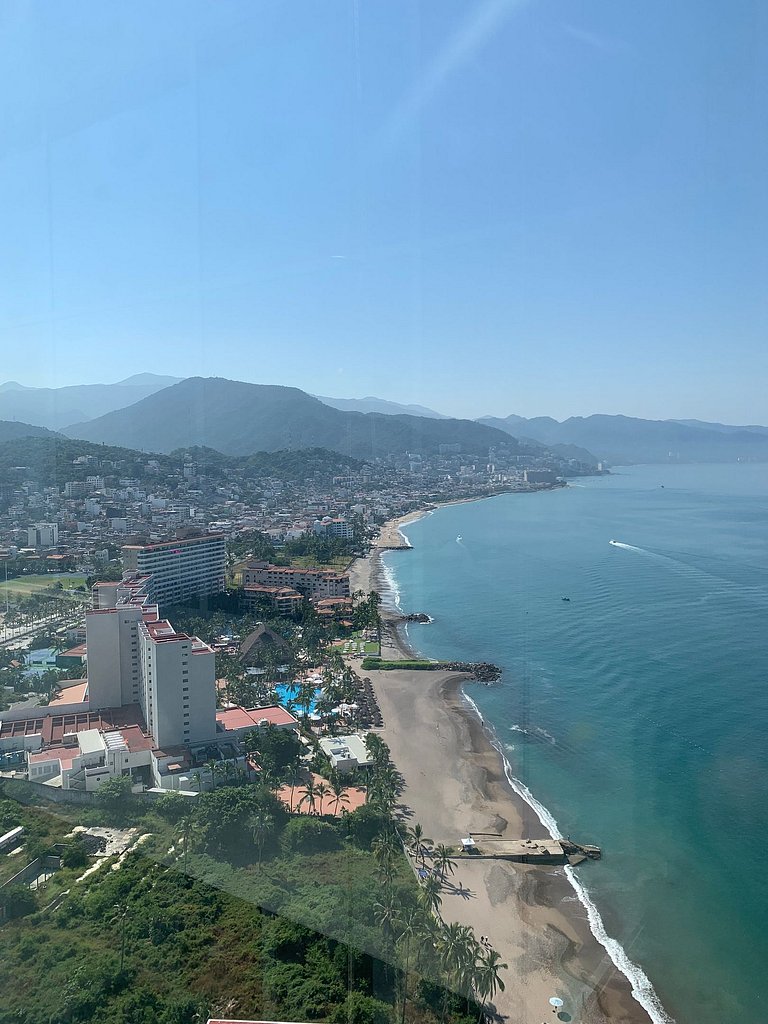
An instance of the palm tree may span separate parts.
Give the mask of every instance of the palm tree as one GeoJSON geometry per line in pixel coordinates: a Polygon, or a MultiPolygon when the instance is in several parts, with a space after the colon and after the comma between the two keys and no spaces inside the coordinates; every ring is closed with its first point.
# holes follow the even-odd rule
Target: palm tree
{"type": "Polygon", "coordinates": [[[297,757],[290,766],[290,779],[291,783],[290,802],[290,809],[292,813],[294,809],[294,795],[295,787],[301,776],[302,767],[300,759],[297,757]]]}
{"type": "Polygon", "coordinates": [[[126,921],[128,912],[128,908],[127,904],[114,904],[115,915],[110,923],[120,922],[121,928],[121,942],[120,965],[120,973],[122,974],[124,965],[125,947],[125,939],[126,921]]]}
{"type": "Polygon", "coordinates": [[[428,912],[439,916],[439,912],[442,901],[441,892],[441,886],[439,881],[435,876],[431,876],[426,879],[421,888],[420,897],[422,904],[428,912]]]}
{"type": "Polygon", "coordinates": [[[405,951],[403,974],[402,1004],[401,1013],[401,1024],[405,1024],[405,1015],[407,999],[407,991],[410,947],[412,941],[420,933],[421,916],[416,909],[410,908],[400,917],[400,941],[404,943],[405,951]]]}
{"type": "Polygon", "coordinates": [[[316,797],[316,786],[314,780],[314,778],[311,773],[305,784],[305,792],[299,802],[298,806],[299,808],[306,803],[309,809],[310,814],[314,813],[316,797]]]}
{"type": "Polygon", "coordinates": [[[279,782],[274,772],[267,768],[262,768],[258,781],[261,787],[267,792],[272,793],[279,787],[279,782]]]}
{"type": "Polygon", "coordinates": [[[382,874],[392,875],[392,868],[398,852],[398,842],[394,835],[391,831],[387,831],[376,838],[371,844],[371,848],[378,867],[382,874]]]}
{"type": "Polygon", "coordinates": [[[299,705],[304,713],[304,718],[308,719],[310,708],[314,698],[315,692],[313,684],[303,683],[299,688],[298,699],[299,705]]]}
{"type": "Polygon", "coordinates": [[[433,841],[424,835],[422,827],[418,822],[411,829],[407,830],[407,842],[409,847],[413,852],[417,860],[420,855],[423,868],[425,864],[425,847],[432,845],[433,841]]]}
{"type": "Polygon", "coordinates": [[[323,803],[325,798],[331,794],[331,790],[327,783],[321,780],[315,787],[315,791],[316,795],[319,800],[319,814],[323,816],[323,803]]]}
{"type": "Polygon", "coordinates": [[[202,776],[200,771],[195,771],[193,774],[193,778],[197,786],[198,794],[201,792],[202,782],[202,776]]]}
{"type": "Polygon", "coordinates": [[[349,797],[341,780],[337,777],[331,780],[330,786],[334,799],[333,803],[334,809],[334,814],[338,814],[338,809],[340,804],[349,804],[349,797]]]}
{"type": "Polygon", "coordinates": [[[218,768],[218,763],[213,757],[203,764],[204,768],[208,769],[211,776],[213,789],[216,790],[216,775],[218,768]]]}
{"type": "Polygon", "coordinates": [[[190,837],[193,820],[192,815],[188,814],[178,824],[176,830],[176,834],[183,843],[184,847],[184,853],[183,868],[185,875],[187,872],[188,853],[190,837]]]}
{"type": "Polygon", "coordinates": [[[435,849],[433,854],[436,866],[439,873],[441,882],[445,881],[446,874],[453,874],[455,867],[455,863],[451,858],[451,850],[443,844],[439,844],[435,849]]]}
{"type": "Polygon", "coordinates": [[[398,919],[398,908],[397,903],[391,891],[386,890],[382,901],[374,903],[374,908],[375,920],[383,929],[389,938],[394,937],[395,925],[398,919]]]}
{"type": "MultiPolygon", "coordinates": [[[[506,988],[500,975],[500,971],[508,969],[508,965],[502,961],[500,956],[495,949],[489,949],[485,955],[481,951],[475,974],[475,986],[481,1002],[492,1001],[497,991],[503,992],[506,988]]],[[[481,1010],[478,1020],[478,1024],[482,1018],[485,1005],[481,1005],[481,1010]]]]}
{"type": "Polygon", "coordinates": [[[259,871],[261,867],[263,848],[266,837],[270,834],[274,827],[274,818],[266,812],[258,811],[249,818],[249,827],[255,843],[258,849],[258,865],[259,871]]]}
{"type": "MultiPolygon", "coordinates": [[[[471,929],[455,922],[443,927],[439,943],[440,962],[451,983],[465,998],[472,986],[477,958],[479,954],[479,946],[471,929]]],[[[446,986],[443,1001],[443,1017],[445,1017],[448,995],[448,990],[446,986]]]]}

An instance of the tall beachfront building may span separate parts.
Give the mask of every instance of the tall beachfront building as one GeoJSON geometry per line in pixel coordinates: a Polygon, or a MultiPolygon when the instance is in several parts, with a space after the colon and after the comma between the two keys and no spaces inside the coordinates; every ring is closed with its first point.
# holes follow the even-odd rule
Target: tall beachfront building
{"type": "Polygon", "coordinates": [[[211,741],[216,735],[215,655],[212,649],[196,637],[177,632],[168,620],[159,616],[158,607],[149,596],[153,589],[151,576],[134,574],[117,583],[97,584],[94,590],[93,608],[86,613],[88,664],[88,697],[90,710],[139,704],[148,730],[159,748],[211,741]]]}
{"type": "Polygon", "coordinates": [[[123,568],[126,572],[152,576],[152,581],[149,588],[149,597],[160,605],[177,603],[221,593],[225,587],[225,566],[226,556],[224,535],[219,534],[210,534],[202,536],[142,545],[127,545],[122,548],[123,568]]]}

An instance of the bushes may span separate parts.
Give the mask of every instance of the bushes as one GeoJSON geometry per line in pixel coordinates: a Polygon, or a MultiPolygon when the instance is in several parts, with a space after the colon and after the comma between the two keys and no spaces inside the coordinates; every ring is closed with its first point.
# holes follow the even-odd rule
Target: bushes
{"type": "Polygon", "coordinates": [[[242,786],[221,788],[201,795],[196,801],[195,828],[196,836],[209,852],[222,855],[230,859],[254,859],[255,846],[251,826],[254,816],[261,815],[271,822],[270,835],[262,838],[268,851],[273,844],[275,839],[280,833],[288,817],[287,809],[275,796],[254,786],[242,786]]]}
{"type": "Polygon", "coordinates": [[[183,796],[175,792],[169,792],[158,799],[155,804],[155,809],[158,815],[172,824],[176,824],[189,814],[193,808],[191,802],[191,798],[183,796]]]}
{"type": "Polygon", "coordinates": [[[63,867],[70,868],[78,868],[86,866],[89,862],[89,858],[87,850],[82,840],[78,837],[74,837],[67,841],[61,855],[61,863],[63,867]]]}
{"type": "Polygon", "coordinates": [[[369,850],[374,839],[388,829],[390,822],[388,816],[383,812],[371,805],[366,804],[362,806],[345,816],[346,827],[349,837],[360,849],[369,850]]]}
{"type": "Polygon", "coordinates": [[[14,919],[24,917],[34,912],[37,908],[37,901],[35,895],[26,885],[14,884],[6,887],[0,894],[0,903],[10,919],[14,919]]]}
{"type": "Polygon", "coordinates": [[[261,767],[272,774],[278,776],[282,775],[301,753],[302,746],[294,731],[277,728],[273,725],[269,725],[265,729],[255,730],[247,735],[245,739],[247,748],[258,753],[261,767]]]}
{"type": "Polygon", "coordinates": [[[381,1001],[360,992],[353,991],[348,994],[344,1002],[336,1006],[328,1019],[330,1024],[391,1024],[393,1018],[392,1007],[381,1001]]]}
{"type": "Polygon", "coordinates": [[[288,823],[283,832],[282,841],[283,848],[288,852],[311,853],[324,852],[336,849],[341,845],[341,838],[338,828],[334,825],[317,818],[309,816],[293,817],[288,823]]]}
{"type": "Polygon", "coordinates": [[[273,917],[266,922],[262,930],[262,947],[265,954],[276,960],[287,961],[305,961],[307,951],[310,945],[316,938],[315,933],[301,925],[286,918],[278,917],[273,917]]]}

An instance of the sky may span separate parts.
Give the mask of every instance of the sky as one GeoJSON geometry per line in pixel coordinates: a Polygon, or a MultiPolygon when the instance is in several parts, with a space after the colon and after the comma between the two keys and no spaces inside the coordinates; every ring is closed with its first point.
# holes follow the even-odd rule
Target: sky
{"type": "Polygon", "coordinates": [[[137,372],[213,376],[291,385],[335,398],[373,395],[462,415],[587,415],[594,412],[768,423],[768,9],[763,0],[387,0],[98,0],[4,0],[0,14],[0,378],[40,387],[121,379],[137,372]]]}

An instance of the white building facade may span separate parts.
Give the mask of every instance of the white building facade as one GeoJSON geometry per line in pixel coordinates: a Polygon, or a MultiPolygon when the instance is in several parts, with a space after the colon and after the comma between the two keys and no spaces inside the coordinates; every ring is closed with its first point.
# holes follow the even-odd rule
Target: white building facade
{"type": "Polygon", "coordinates": [[[149,601],[147,592],[153,590],[151,577],[136,575],[121,582],[101,584],[94,588],[94,607],[86,613],[86,637],[90,710],[138,704],[142,711],[147,728],[159,747],[204,743],[216,737],[215,655],[212,649],[196,637],[177,632],[168,620],[160,618],[157,605],[149,601]]]}
{"type": "Polygon", "coordinates": [[[225,567],[226,561],[225,538],[220,534],[211,534],[203,536],[143,545],[127,545],[122,548],[123,567],[126,572],[152,576],[149,597],[160,605],[180,602],[221,593],[225,588],[225,567]]]}

